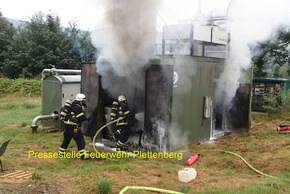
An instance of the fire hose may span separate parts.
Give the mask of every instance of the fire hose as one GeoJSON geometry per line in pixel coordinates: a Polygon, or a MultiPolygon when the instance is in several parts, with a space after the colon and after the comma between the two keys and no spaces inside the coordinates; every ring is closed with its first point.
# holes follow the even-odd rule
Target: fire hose
{"type": "Polygon", "coordinates": [[[163,189],[155,188],[151,187],[137,186],[126,186],[126,187],[122,189],[119,193],[119,194],[123,194],[126,191],[131,189],[132,190],[141,190],[154,191],[163,193],[174,194],[185,194],[183,193],[174,191],[163,189]]]}
{"type": "MultiPolygon", "coordinates": [[[[185,194],[183,193],[177,192],[164,189],[150,187],[138,186],[127,186],[121,190],[119,194],[123,194],[126,191],[131,189],[132,190],[142,190],[153,191],[165,193],[172,194],[185,194]]],[[[96,149],[95,142],[98,135],[104,128],[122,119],[123,118],[119,118],[117,119],[112,121],[104,125],[100,128],[98,130],[94,136],[92,141],[94,150],[97,152],[99,151],[96,149]]]]}
{"type": "MultiPolygon", "coordinates": [[[[127,186],[121,190],[119,194],[123,194],[126,191],[131,189],[132,190],[144,190],[160,192],[164,193],[175,194],[181,194],[183,193],[168,190],[156,188],[151,187],[137,186],[127,186]]],[[[230,151],[220,151],[229,154],[231,154],[238,157],[252,170],[257,173],[267,177],[277,179],[286,181],[290,181],[289,179],[285,179],[266,174],[256,169],[251,165],[242,157],[238,154],[230,151]]],[[[98,152],[97,148],[96,150],[95,142],[98,135],[104,128],[120,120],[122,118],[119,118],[108,123],[101,127],[96,133],[93,139],[93,147],[96,152],[98,152]]]]}
{"type": "Polygon", "coordinates": [[[222,152],[234,155],[238,157],[251,169],[257,173],[262,175],[268,177],[272,178],[286,181],[290,181],[289,179],[285,179],[281,178],[266,174],[256,169],[245,160],[244,158],[237,154],[233,152],[229,151],[222,151],[222,152]]]}
{"type": "Polygon", "coordinates": [[[92,141],[93,145],[93,147],[96,153],[98,153],[98,150],[96,149],[95,142],[98,135],[104,128],[122,119],[123,118],[119,118],[117,119],[112,121],[104,125],[100,128],[98,130],[94,136],[92,141]]]}

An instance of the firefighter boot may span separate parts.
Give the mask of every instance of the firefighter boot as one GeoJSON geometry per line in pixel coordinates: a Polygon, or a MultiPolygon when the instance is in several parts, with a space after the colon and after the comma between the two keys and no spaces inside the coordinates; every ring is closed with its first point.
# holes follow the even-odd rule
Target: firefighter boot
{"type": "Polygon", "coordinates": [[[119,140],[118,139],[117,145],[117,149],[115,150],[119,151],[123,151],[122,145],[124,144],[119,140]]]}
{"type": "Polygon", "coordinates": [[[59,158],[61,158],[65,157],[66,149],[60,147],[58,152],[59,158]]]}
{"type": "Polygon", "coordinates": [[[90,155],[88,151],[85,151],[84,149],[79,151],[81,160],[85,160],[90,159],[90,155]]]}

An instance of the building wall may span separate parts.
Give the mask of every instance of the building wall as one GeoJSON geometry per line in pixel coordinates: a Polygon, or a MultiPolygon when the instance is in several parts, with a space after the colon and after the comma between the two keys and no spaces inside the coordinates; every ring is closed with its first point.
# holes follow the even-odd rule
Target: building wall
{"type": "MultiPolygon", "coordinates": [[[[215,118],[219,124],[219,130],[224,131],[249,131],[250,93],[251,88],[249,76],[241,83],[236,93],[237,95],[233,100],[232,106],[221,107],[227,111],[221,111],[220,117],[216,117],[217,102],[215,98],[216,82],[220,75],[225,64],[225,60],[213,58],[185,56],[172,58],[168,56],[162,58],[149,60],[144,83],[145,83],[145,90],[138,91],[126,84],[127,88],[133,90],[125,95],[130,99],[136,99],[139,108],[135,113],[144,113],[145,122],[141,127],[145,135],[142,143],[149,148],[174,151],[185,146],[189,146],[195,143],[203,142],[207,141],[213,137],[213,122],[215,118]],[[164,134],[160,133],[160,129],[164,128],[164,134]]],[[[102,90],[98,84],[93,87],[90,82],[99,83],[100,79],[93,64],[84,69],[82,73],[82,90],[87,95],[93,114],[93,121],[88,128],[91,130],[88,134],[92,137],[100,126],[105,124],[105,119],[101,118],[106,113],[104,108],[109,108],[111,104],[106,102],[112,100],[107,94],[111,92],[102,90]],[[91,102],[89,99],[96,99],[91,102]]],[[[121,77],[119,81],[113,81],[116,86],[124,84],[121,77]]],[[[130,104],[136,100],[130,100],[130,104]]],[[[110,79],[117,79],[114,76],[110,79]]],[[[245,73],[250,75],[250,71],[245,73]]]]}
{"type": "Polygon", "coordinates": [[[175,62],[175,70],[178,75],[178,79],[173,87],[172,117],[171,140],[171,149],[175,149],[183,146],[187,146],[196,143],[209,140],[211,136],[213,114],[212,116],[213,109],[214,93],[214,81],[219,74],[220,69],[224,64],[222,60],[216,60],[212,59],[191,57],[186,62],[178,61],[175,62]],[[205,108],[207,108],[209,112],[205,116],[205,108]],[[208,104],[205,104],[205,97],[208,101],[208,104]]]}

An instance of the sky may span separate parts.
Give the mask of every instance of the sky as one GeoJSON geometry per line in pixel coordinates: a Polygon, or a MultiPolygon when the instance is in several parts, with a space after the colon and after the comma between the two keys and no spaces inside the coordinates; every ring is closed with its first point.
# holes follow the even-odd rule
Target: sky
{"type": "Polygon", "coordinates": [[[92,18],[99,18],[99,11],[101,8],[94,4],[93,0],[81,0],[83,1],[77,0],[0,0],[0,10],[4,17],[15,19],[18,19],[26,21],[33,15],[41,11],[46,14],[50,13],[57,14],[60,18],[62,25],[67,25],[71,21],[77,21],[78,27],[85,30],[92,30],[96,21],[92,18]]]}
{"type": "MultiPolygon", "coordinates": [[[[104,12],[104,8],[100,2],[101,0],[36,0],[0,0],[0,10],[4,17],[26,21],[33,15],[38,12],[57,14],[60,18],[62,25],[67,26],[68,22],[73,21],[77,21],[78,27],[84,30],[93,30],[97,22],[102,16],[104,12]]],[[[198,0],[164,0],[164,6],[162,10],[160,10],[158,14],[168,23],[175,23],[180,19],[189,19],[193,17],[194,13],[197,9],[197,4],[198,0]]],[[[201,0],[203,6],[207,6],[209,1],[214,1],[212,0],[201,0]]]]}
{"type": "MultiPolygon", "coordinates": [[[[289,10],[290,4],[290,0],[201,0],[164,0],[164,6],[157,14],[164,24],[168,24],[177,23],[178,20],[189,19],[193,19],[194,15],[198,9],[198,2],[201,1],[201,12],[222,6],[230,5],[230,8],[222,11],[227,11],[229,17],[227,29],[231,34],[229,62],[220,78],[220,85],[226,89],[220,89],[222,98],[230,100],[235,95],[236,89],[239,85],[242,69],[248,69],[251,65],[251,53],[248,45],[252,45],[257,42],[263,41],[270,37],[279,26],[283,24],[290,25],[290,14],[289,10]],[[229,94],[228,98],[224,98],[224,93],[229,94]]],[[[8,17],[13,19],[28,20],[33,15],[40,11],[46,14],[49,13],[57,14],[60,18],[62,25],[65,26],[71,21],[76,21],[79,28],[86,30],[94,30],[101,19],[105,12],[103,5],[112,0],[21,0],[0,0],[0,10],[4,17],[8,17]]],[[[217,10],[212,14],[219,14],[217,10]]]]}

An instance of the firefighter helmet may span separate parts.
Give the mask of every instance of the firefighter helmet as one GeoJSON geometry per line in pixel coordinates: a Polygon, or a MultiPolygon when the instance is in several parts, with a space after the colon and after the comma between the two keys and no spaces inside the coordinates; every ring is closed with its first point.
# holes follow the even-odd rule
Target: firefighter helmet
{"type": "Polygon", "coordinates": [[[76,101],[85,101],[86,100],[86,96],[84,94],[80,93],[76,95],[75,98],[76,101]]]}
{"type": "Polygon", "coordinates": [[[120,95],[118,98],[118,102],[126,102],[126,97],[124,95],[120,95]]]}

